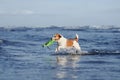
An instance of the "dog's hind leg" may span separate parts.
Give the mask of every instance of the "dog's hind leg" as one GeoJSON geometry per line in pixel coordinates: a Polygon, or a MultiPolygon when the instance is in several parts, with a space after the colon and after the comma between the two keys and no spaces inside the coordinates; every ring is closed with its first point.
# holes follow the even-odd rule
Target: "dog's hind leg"
{"type": "Polygon", "coordinates": [[[78,44],[75,40],[73,44],[73,45],[75,49],[76,49],[80,51],[81,51],[81,49],[79,43],[78,44]]]}

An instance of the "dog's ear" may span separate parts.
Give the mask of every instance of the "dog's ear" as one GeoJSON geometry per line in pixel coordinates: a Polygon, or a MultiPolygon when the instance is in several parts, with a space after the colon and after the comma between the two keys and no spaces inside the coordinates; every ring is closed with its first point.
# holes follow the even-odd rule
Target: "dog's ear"
{"type": "Polygon", "coordinates": [[[60,38],[62,37],[62,35],[58,33],[55,34],[60,38]]]}
{"type": "Polygon", "coordinates": [[[61,36],[63,35],[59,34],[59,38],[63,37],[61,36]]]}

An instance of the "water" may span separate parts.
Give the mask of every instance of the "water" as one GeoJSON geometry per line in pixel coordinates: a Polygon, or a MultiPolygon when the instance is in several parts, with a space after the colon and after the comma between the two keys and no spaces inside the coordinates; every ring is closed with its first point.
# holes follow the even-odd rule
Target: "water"
{"type": "Polygon", "coordinates": [[[120,29],[112,27],[108,28],[99,28],[91,27],[93,28],[86,26],[88,27],[75,27],[77,28],[71,27],[58,27],[38,28],[24,28],[26,27],[18,28],[0,28],[0,80],[119,80],[120,78],[120,29]],[[42,44],[49,40],[52,36],[52,35],[56,33],[60,33],[65,37],[70,38],[74,38],[76,33],[79,35],[79,42],[83,51],[87,51],[91,55],[52,55],[54,52],[56,47],[56,43],[49,48],[51,49],[41,47],[42,44]]]}

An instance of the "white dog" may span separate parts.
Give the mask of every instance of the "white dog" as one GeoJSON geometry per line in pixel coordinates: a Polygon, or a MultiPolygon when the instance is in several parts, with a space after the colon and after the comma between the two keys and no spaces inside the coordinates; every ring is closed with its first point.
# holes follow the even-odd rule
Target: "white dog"
{"type": "Polygon", "coordinates": [[[59,35],[58,33],[54,35],[52,39],[55,40],[58,44],[58,45],[55,51],[56,52],[60,51],[60,49],[63,49],[73,47],[77,50],[81,51],[81,49],[78,42],[78,35],[76,33],[76,37],[73,39],[68,39],[64,37],[60,34],[59,35]]]}

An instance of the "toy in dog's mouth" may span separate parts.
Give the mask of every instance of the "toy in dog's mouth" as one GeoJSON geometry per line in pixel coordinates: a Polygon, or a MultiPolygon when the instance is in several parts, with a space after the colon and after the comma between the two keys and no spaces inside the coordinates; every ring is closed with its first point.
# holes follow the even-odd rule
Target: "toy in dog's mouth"
{"type": "Polygon", "coordinates": [[[48,47],[52,45],[52,44],[56,41],[52,39],[48,41],[41,46],[45,47],[48,47]]]}

